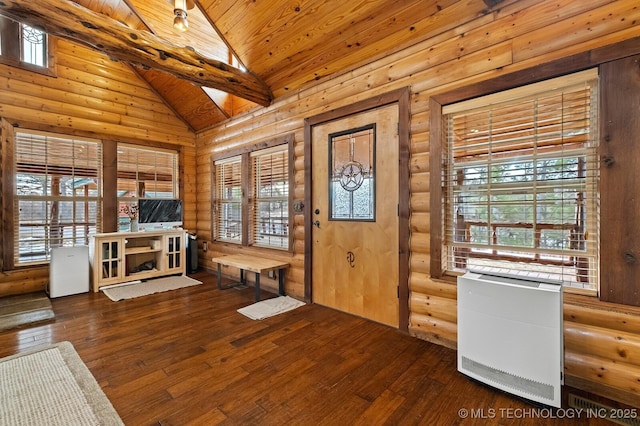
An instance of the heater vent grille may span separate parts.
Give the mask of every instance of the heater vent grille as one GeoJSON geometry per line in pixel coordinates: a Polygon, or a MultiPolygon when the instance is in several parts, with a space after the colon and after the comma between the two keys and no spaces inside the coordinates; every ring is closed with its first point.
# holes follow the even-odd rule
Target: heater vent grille
{"type": "Polygon", "coordinates": [[[462,368],[478,375],[495,384],[505,386],[525,393],[552,401],[554,400],[554,385],[543,383],[508,373],[480,363],[463,356],[462,359],[462,368]]]}
{"type": "Polygon", "coordinates": [[[607,405],[593,401],[589,399],[570,393],[568,396],[568,406],[572,408],[583,410],[587,410],[591,413],[596,413],[591,417],[606,418],[612,422],[623,425],[640,426],[640,418],[636,417],[626,417],[627,410],[621,409],[617,409],[607,405]],[[615,417],[610,414],[617,414],[615,417]]]}

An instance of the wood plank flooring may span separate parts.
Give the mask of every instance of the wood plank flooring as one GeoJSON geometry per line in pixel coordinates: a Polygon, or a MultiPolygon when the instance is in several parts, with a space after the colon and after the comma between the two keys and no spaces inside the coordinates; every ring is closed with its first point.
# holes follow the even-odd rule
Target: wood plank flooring
{"type": "Polygon", "coordinates": [[[470,380],[456,371],[456,352],[406,335],[392,328],[316,305],[306,305],[293,311],[261,321],[253,321],[237,313],[236,309],[253,303],[253,288],[220,290],[216,288],[215,276],[205,271],[192,275],[203,281],[202,285],[114,303],[101,293],[69,296],[52,300],[57,319],[50,323],[29,328],[0,332],[0,358],[37,346],[68,340],[73,344],[127,425],[427,425],[475,424],[510,425],[595,425],[612,423],[584,415],[573,419],[563,418],[567,413],[550,411],[470,380]],[[460,417],[461,410],[467,410],[469,417],[460,417]]]}
{"type": "Polygon", "coordinates": [[[51,302],[44,291],[40,292],[9,296],[0,298],[0,331],[51,320],[55,317],[51,302]]]}

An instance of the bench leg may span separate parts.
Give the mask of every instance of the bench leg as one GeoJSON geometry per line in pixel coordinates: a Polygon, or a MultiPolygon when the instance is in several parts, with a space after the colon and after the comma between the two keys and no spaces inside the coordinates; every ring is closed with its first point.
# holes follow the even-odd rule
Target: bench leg
{"type": "Polygon", "coordinates": [[[278,293],[280,296],[284,296],[285,295],[284,288],[284,275],[285,269],[281,268],[280,270],[279,268],[278,285],[278,293]]]}
{"type": "Polygon", "coordinates": [[[260,273],[256,273],[255,276],[255,298],[256,302],[259,301],[260,301],[260,273]]]}
{"type": "Polygon", "coordinates": [[[221,270],[222,268],[220,263],[218,263],[217,270],[217,283],[218,289],[222,290],[222,285],[221,270]]]}

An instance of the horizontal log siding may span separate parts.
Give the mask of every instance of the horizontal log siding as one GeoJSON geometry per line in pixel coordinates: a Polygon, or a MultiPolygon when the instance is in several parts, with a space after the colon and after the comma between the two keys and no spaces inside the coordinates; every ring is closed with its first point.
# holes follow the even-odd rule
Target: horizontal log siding
{"type": "MultiPolygon", "coordinates": [[[[429,111],[429,99],[433,95],[599,47],[640,36],[640,9],[635,0],[596,0],[587,2],[524,0],[516,2],[504,2],[500,9],[480,16],[468,14],[460,7],[459,26],[434,35],[428,40],[328,80],[321,80],[264,108],[257,108],[198,135],[197,139],[198,199],[197,227],[200,238],[208,238],[209,251],[201,260],[205,267],[215,269],[210,260],[215,255],[243,251],[260,252],[293,263],[287,275],[286,292],[301,299],[304,295],[303,252],[305,234],[303,217],[297,214],[293,219],[294,250],[293,254],[214,243],[211,239],[211,154],[294,132],[296,141],[295,180],[293,191],[297,200],[304,195],[303,119],[402,87],[410,86],[412,91],[411,110],[410,210],[410,255],[409,300],[410,308],[409,333],[413,336],[455,348],[457,339],[456,320],[456,286],[430,279],[429,111]]],[[[601,312],[608,312],[610,306],[588,298],[588,306],[582,306],[585,296],[565,299],[566,313],[580,306],[580,315],[569,314],[565,326],[568,382],[623,401],[638,403],[639,394],[640,362],[638,356],[638,328],[629,329],[627,324],[640,322],[640,311],[626,312],[624,324],[617,324],[601,312]],[[586,334],[593,344],[584,344],[586,334]],[[620,338],[626,343],[620,350],[620,338]],[[597,318],[592,325],[589,318],[597,318]]]]}
{"type": "Polygon", "coordinates": [[[10,120],[40,125],[42,129],[59,132],[71,132],[131,142],[161,142],[188,146],[194,144],[194,136],[188,128],[142,79],[127,65],[112,61],[107,57],[91,50],[62,40],[57,40],[56,58],[57,64],[55,78],[28,72],[4,65],[0,66],[0,115],[10,120]]]}
{"type": "MultiPolygon", "coordinates": [[[[138,75],[132,68],[122,63],[112,61],[106,56],[89,49],[63,40],[56,39],[56,77],[51,77],[0,64],[0,116],[7,119],[9,123],[45,131],[113,140],[144,145],[175,145],[181,152],[181,192],[184,197],[184,227],[189,230],[196,230],[196,198],[197,190],[195,164],[195,136],[188,127],[138,75]]],[[[0,296],[44,290],[49,278],[49,266],[40,266],[0,272],[0,296]]],[[[6,215],[11,211],[2,203],[1,207],[6,215]]]]}

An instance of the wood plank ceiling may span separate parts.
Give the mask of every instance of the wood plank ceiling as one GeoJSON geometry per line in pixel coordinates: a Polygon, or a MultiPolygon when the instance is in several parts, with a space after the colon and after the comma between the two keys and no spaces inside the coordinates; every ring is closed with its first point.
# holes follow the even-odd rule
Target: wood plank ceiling
{"type": "MultiPolygon", "coordinates": [[[[188,11],[189,30],[181,33],[173,28],[173,0],[75,0],[82,7],[107,16],[135,30],[146,31],[170,44],[191,49],[205,57],[244,68],[266,84],[275,98],[285,96],[311,83],[352,69],[453,28],[461,23],[458,17],[471,15],[470,8],[478,15],[490,13],[495,0],[271,0],[194,0],[195,6],[188,11]]],[[[254,107],[255,103],[210,87],[204,87],[153,68],[136,66],[135,69],[194,131],[200,131],[254,107]]],[[[69,0],[37,0],[55,7],[69,0]]],[[[8,3],[27,4],[34,0],[16,0],[8,3]]]]}

